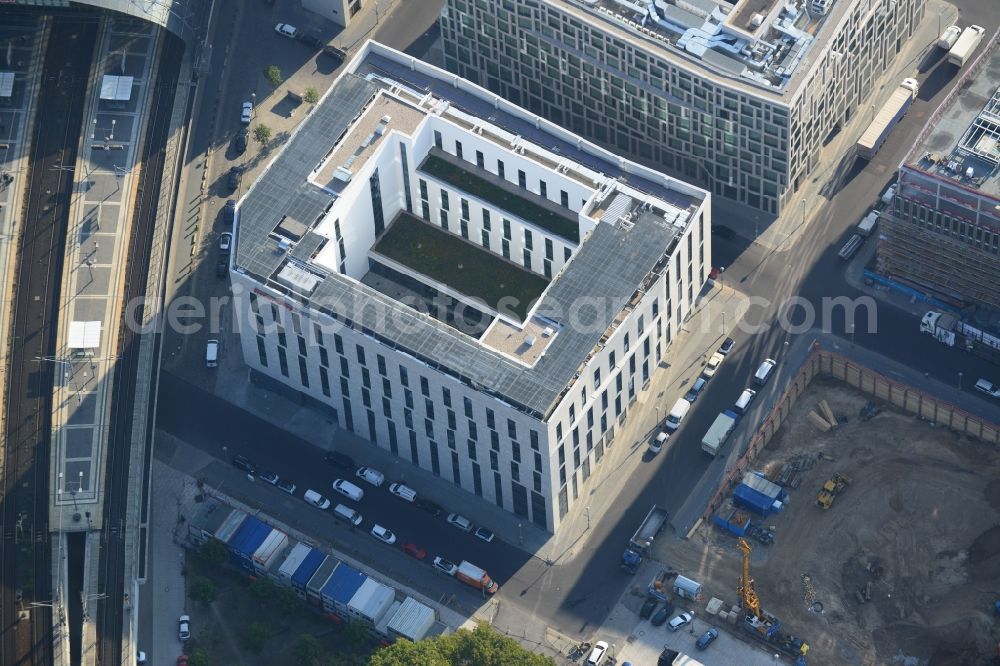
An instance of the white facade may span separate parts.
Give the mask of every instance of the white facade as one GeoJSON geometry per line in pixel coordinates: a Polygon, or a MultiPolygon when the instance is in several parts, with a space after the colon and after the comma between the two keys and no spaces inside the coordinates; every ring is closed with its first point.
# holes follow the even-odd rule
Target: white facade
{"type": "MultiPolygon", "coordinates": [[[[711,269],[708,194],[617,157],[463,81],[464,91],[492,100],[498,113],[514,114],[551,133],[551,141],[514,140],[506,129],[453,108],[443,99],[412,99],[403,92],[411,85],[402,80],[379,91],[308,178],[323,191],[337,190],[311,232],[325,240],[309,255],[314,276],[324,272],[341,289],[356,290],[366,312],[340,311],[336,300],[308,299],[273,277],[286,265],[246,240],[256,232],[264,245],[277,241],[270,228],[239,230],[254,208],[255,185],[240,206],[233,288],[245,360],[250,367],[275,378],[332,409],[340,426],[553,533],[582,492],[628,410],[665,354],[711,269]],[[407,212],[481,249],[551,280],[524,323],[479,306],[493,321],[482,336],[461,334],[423,314],[420,321],[446,344],[461,344],[512,379],[493,386],[455,356],[429,359],[388,338],[398,328],[371,324],[385,300],[362,283],[372,266],[372,245],[381,234],[374,206],[380,206],[384,227],[407,212]],[[660,257],[642,271],[628,296],[599,302],[617,304],[592,332],[594,348],[568,350],[559,345],[585,313],[568,302],[553,328],[531,334],[530,325],[557,320],[544,317],[560,287],[587,281],[573,261],[611,243],[610,234],[660,257]],[[474,174],[500,176],[526,200],[548,206],[576,220],[577,239],[564,237],[536,219],[518,216],[419,167],[429,155],[440,155],[474,174]],[[507,349],[496,344],[501,327],[532,341],[538,353],[507,349]],[[633,222],[602,218],[618,196],[631,202],[633,222]],[[587,167],[549,149],[558,142],[587,149],[587,167]],[[554,388],[545,369],[565,360],[578,370],[554,388]],[[526,377],[552,397],[502,389],[526,377]],[[323,176],[349,164],[350,182],[323,176]],[[280,265],[268,279],[253,267],[272,261],[280,265]],[[621,179],[604,175],[621,168],[621,179]],[[646,185],[667,199],[643,190],[646,185]]],[[[336,95],[346,76],[364,73],[368,59],[377,57],[411,64],[405,55],[369,42],[323,102],[345,105],[336,95]]],[[[454,76],[414,60],[417,74],[452,81],[454,76]]],[[[413,310],[397,305],[384,316],[412,323],[413,310]]],[[[590,284],[596,297],[606,287],[590,284]]],[[[280,168],[280,155],[267,171],[280,168]]]]}
{"type": "Polygon", "coordinates": [[[359,13],[362,7],[362,0],[302,0],[302,7],[307,10],[344,27],[348,26],[359,13]]]}

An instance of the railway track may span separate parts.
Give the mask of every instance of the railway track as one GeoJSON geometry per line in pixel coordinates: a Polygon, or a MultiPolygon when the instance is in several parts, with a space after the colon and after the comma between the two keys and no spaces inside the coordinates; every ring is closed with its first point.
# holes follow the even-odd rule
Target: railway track
{"type": "Polygon", "coordinates": [[[48,522],[51,491],[49,478],[53,381],[57,364],[38,359],[54,358],[60,301],[60,283],[73,182],[72,172],[63,167],[75,164],[83,113],[83,101],[97,33],[95,20],[56,18],[53,22],[44,59],[41,88],[31,145],[24,223],[19,241],[5,404],[2,495],[2,526],[0,616],[3,631],[0,640],[0,665],[52,664],[53,616],[51,545],[48,522]]]}
{"type": "MultiPolygon", "coordinates": [[[[115,372],[105,478],[104,526],[101,535],[99,596],[96,609],[98,646],[97,664],[116,665],[123,663],[122,632],[127,590],[124,578],[126,552],[125,531],[135,528],[125,524],[130,493],[129,472],[134,423],[135,387],[138,381],[153,382],[156,377],[138,377],[140,335],[128,326],[125,305],[146,294],[149,262],[159,200],[168,132],[184,44],[173,35],[165,35],[160,58],[160,68],[151,98],[150,118],[145,135],[125,273],[125,291],[123,295],[115,372]]],[[[143,435],[145,442],[151,436],[154,420],[148,417],[143,435]]],[[[140,311],[131,320],[142,321],[140,311]]]]}

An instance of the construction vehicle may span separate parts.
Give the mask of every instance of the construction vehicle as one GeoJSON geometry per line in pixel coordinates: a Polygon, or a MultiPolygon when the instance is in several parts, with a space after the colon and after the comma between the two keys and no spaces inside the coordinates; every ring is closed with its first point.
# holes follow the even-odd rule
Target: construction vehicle
{"type": "Polygon", "coordinates": [[[742,555],[742,571],[738,584],[738,594],[744,613],[743,627],[746,633],[757,640],[796,658],[796,666],[803,666],[810,646],[797,637],[780,632],[780,620],[763,610],[755,590],[754,582],[750,575],[750,555],[752,548],[746,539],[740,538],[738,542],[742,555]]]}
{"type": "Polygon", "coordinates": [[[643,557],[647,555],[655,540],[666,524],[669,516],[668,512],[654,505],[649,512],[629,542],[621,558],[621,568],[629,573],[635,574],[641,562],[643,557]]]}
{"type": "Polygon", "coordinates": [[[826,481],[817,495],[816,504],[824,509],[829,509],[837,495],[843,491],[846,486],[850,485],[851,479],[843,474],[836,473],[830,479],[826,481]]]}

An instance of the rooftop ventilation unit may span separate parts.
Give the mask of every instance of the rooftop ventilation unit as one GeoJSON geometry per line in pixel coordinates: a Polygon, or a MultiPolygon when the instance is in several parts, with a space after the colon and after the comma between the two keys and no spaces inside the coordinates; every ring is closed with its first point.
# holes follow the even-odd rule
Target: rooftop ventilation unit
{"type": "Polygon", "coordinates": [[[280,253],[286,253],[291,248],[292,244],[290,240],[286,238],[281,238],[278,243],[278,248],[280,253]]]}
{"type": "Polygon", "coordinates": [[[524,338],[524,345],[530,348],[534,346],[536,339],[534,335],[529,335],[524,338]]]}
{"type": "Polygon", "coordinates": [[[546,326],[542,332],[542,336],[546,338],[551,337],[555,332],[553,328],[549,326],[546,326]]]}
{"type": "Polygon", "coordinates": [[[334,179],[341,182],[345,183],[349,183],[353,175],[351,171],[347,168],[342,166],[337,168],[334,174],[334,179]]]}

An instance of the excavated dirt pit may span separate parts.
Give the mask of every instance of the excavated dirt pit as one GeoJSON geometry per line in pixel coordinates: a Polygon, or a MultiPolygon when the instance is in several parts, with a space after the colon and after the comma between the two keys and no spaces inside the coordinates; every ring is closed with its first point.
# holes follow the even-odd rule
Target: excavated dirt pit
{"type": "MultiPolygon", "coordinates": [[[[785,510],[760,521],[775,531],[775,543],[768,546],[752,541],[751,571],[763,608],[781,619],[785,629],[810,643],[809,663],[831,665],[910,663],[949,664],[987,664],[1000,639],[1000,618],[993,615],[993,601],[1000,598],[1000,457],[992,447],[879,404],[882,411],[867,422],[858,418],[869,397],[839,382],[820,378],[800,397],[790,418],[754,464],[754,469],[774,474],[791,460],[806,461],[785,510]],[[823,482],[837,472],[853,480],[827,511],[815,505],[815,497],[823,482]],[[842,425],[823,434],[807,420],[807,413],[825,398],[842,425]]],[[[710,525],[703,525],[690,541],[675,540],[664,545],[657,558],[704,583],[704,598],[696,608],[704,618],[704,604],[714,595],[733,605],[742,559],[734,537],[710,525]]]]}

